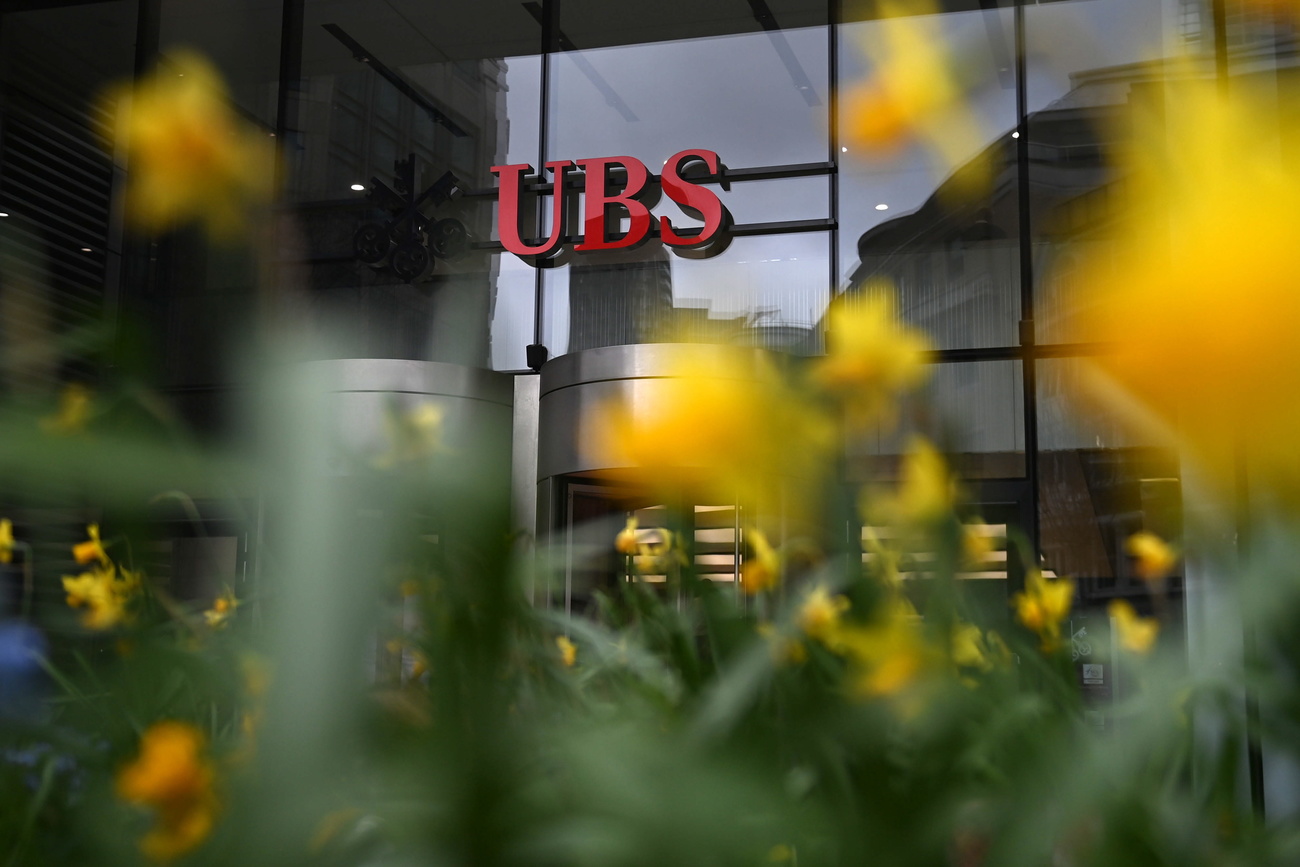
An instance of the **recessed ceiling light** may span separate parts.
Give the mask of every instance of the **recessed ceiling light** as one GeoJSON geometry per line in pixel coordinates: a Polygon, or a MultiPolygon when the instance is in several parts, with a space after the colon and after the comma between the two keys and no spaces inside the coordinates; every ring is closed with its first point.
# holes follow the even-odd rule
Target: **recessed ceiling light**
{"type": "Polygon", "coordinates": [[[363,191],[366,189],[365,184],[353,183],[350,188],[354,191],[363,191]]]}
{"type": "Polygon", "coordinates": [[[848,149],[847,147],[843,146],[841,148],[841,152],[843,153],[847,153],[848,149]]]}
{"type": "Polygon", "coordinates": [[[1019,138],[1020,134],[1018,131],[1013,131],[1011,135],[1013,139],[1014,138],[1019,138]]]}
{"type": "Polygon", "coordinates": [[[0,218],[8,217],[10,213],[4,212],[0,212],[0,218]]]}
{"type": "Polygon", "coordinates": [[[92,248],[88,247],[82,247],[80,251],[86,253],[93,252],[92,248]]]}
{"type": "Polygon", "coordinates": [[[882,211],[886,210],[890,207],[885,203],[880,203],[875,206],[875,210],[882,211]]]}

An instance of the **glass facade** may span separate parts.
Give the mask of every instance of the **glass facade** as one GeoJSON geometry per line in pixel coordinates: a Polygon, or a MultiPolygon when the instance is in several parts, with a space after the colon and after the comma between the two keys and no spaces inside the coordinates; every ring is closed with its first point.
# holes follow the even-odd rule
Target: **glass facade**
{"type": "MultiPolygon", "coordinates": [[[[1280,26],[1229,3],[1225,39],[1214,40],[1210,3],[1197,0],[1065,0],[1035,3],[949,1],[924,20],[934,47],[960,59],[960,119],[881,156],[858,147],[855,92],[889,53],[889,24],[856,3],[764,0],[627,5],[583,0],[442,4],[324,0],[223,4],[115,1],[80,5],[32,2],[0,10],[0,212],[0,323],[7,352],[38,335],[105,323],[143,334],[178,408],[204,435],[220,431],[223,394],[240,386],[238,355],[264,305],[249,258],[186,230],[131,238],[122,229],[121,193],[131,168],[110,147],[115,105],[109,85],[171,64],[182,45],[208,56],[227,80],[233,110],[279,149],[276,221],[269,229],[277,302],[335,332],[337,357],[438,362],[529,377],[548,358],[609,347],[709,339],[810,357],[821,353],[827,305],[886,281],[897,289],[900,318],[929,334],[937,351],[929,384],[898,430],[873,433],[846,444],[849,479],[889,477],[911,432],[940,441],[966,480],[973,511],[1002,512],[1028,536],[1045,569],[1079,578],[1085,612],[1137,588],[1122,540],[1139,529],[1180,536],[1180,459],[1169,443],[1140,441],[1073,397],[1079,359],[1107,351],[1076,327],[1079,250],[1105,250],[1126,231],[1113,206],[1125,179],[1108,166],[1133,106],[1160,99],[1178,51],[1237,76],[1272,76],[1283,94],[1293,56],[1280,26]],[[527,262],[503,248],[494,167],[611,157],[640,161],[655,175],[676,152],[716,151],[726,169],[698,179],[730,212],[730,242],[715,256],[685,255],[658,242],[527,262]]],[[[569,249],[586,239],[576,216],[586,194],[576,178],[554,191],[546,175],[528,182],[520,207],[525,235],[550,233],[552,195],[568,207],[559,234],[569,249]]],[[[33,356],[7,386],[16,392],[92,374],[94,358],[57,370],[33,356]]],[[[663,196],[653,210],[683,230],[703,226],[702,217],[663,196]]],[[[736,526],[709,543],[736,547],[736,526]]]]}

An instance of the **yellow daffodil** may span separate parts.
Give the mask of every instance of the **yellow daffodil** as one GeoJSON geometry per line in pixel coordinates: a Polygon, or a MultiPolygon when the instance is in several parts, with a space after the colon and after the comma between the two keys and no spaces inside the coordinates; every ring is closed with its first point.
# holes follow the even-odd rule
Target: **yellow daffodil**
{"type": "Polygon", "coordinates": [[[925,439],[914,437],[902,459],[900,482],[895,493],[882,495],[879,490],[865,492],[861,505],[862,514],[870,520],[885,524],[908,527],[924,527],[950,514],[957,497],[957,482],[939,451],[925,439]]]}
{"type": "Polygon", "coordinates": [[[1026,576],[1024,592],[1017,593],[1011,598],[1017,618],[1025,626],[1040,637],[1044,651],[1054,650],[1060,638],[1060,625],[1069,613],[1075,590],[1074,582],[1068,579],[1048,580],[1037,570],[1030,570],[1026,576]]]}
{"type": "Polygon", "coordinates": [[[664,574],[686,564],[686,558],[675,536],[667,529],[658,529],[638,543],[636,553],[632,558],[633,566],[638,573],[647,575],[654,574],[664,574]]]}
{"type": "Polygon", "coordinates": [[[426,402],[409,409],[390,404],[385,409],[384,424],[388,439],[388,448],[373,459],[375,468],[390,469],[405,464],[416,463],[428,458],[441,450],[441,430],[445,412],[440,406],[426,402]]]}
{"type": "Polygon", "coordinates": [[[560,635],[555,638],[556,645],[560,653],[562,664],[566,667],[572,667],[576,664],[577,650],[577,646],[566,636],[560,635]]]}
{"type": "Polygon", "coordinates": [[[12,562],[13,552],[15,547],[15,543],[11,519],[0,519],[0,563],[7,564],[12,562]]]}
{"type": "Polygon", "coordinates": [[[1126,542],[1125,549],[1134,559],[1135,571],[1141,579],[1147,582],[1158,582],[1167,577],[1178,562],[1179,556],[1175,549],[1154,534],[1146,531],[1142,531],[1130,536],[1126,542]]]}
{"type": "MultiPolygon", "coordinates": [[[[834,427],[830,419],[804,396],[790,386],[765,356],[716,352],[716,347],[700,346],[696,355],[684,347],[671,375],[647,381],[634,402],[607,402],[594,408],[583,421],[583,429],[591,432],[590,448],[608,465],[628,472],[658,496],[674,500],[682,495],[701,503],[749,503],[776,502],[788,479],[806,480],[815,476],[834,441],[834,427]]],[[[786,499],[787,511],[795,512],[802,504],[786,499]]]]}
{"type": "Polygon", "coordinates": [[[962,528],[962,560],[964,568],[973,571],[980,571],[985,569],[988,564],[989,558],[995,549],[994,537],[984,531],[986,525],[979,522],[972,524],[965,524],[962,528]]]}
{"type": "Polygon", "coordinates": [[[1276,92],[1244,78],[1225,95],[1215,80],[1190,71],[1172,76],[1157,99],[1132,101],[1132,114],[1124,119],[1129,145],[1120,152],[1116,172],[1125,182],[1115,191],[1117,219],[1104,241],[1080,245],[1072,262],[1070,283],[1079,287],[1075,338],[1111,343],[1115,350],[1092,361],[1091,399],[1176,434],[1209,478],[1227,486],[1235,479],[1238,449],[1243,447],[1260,483],[1293,493],[1300,490],[1300,451],[1294,447],[1294,433],[1300,426],[1300,341],[1295,340],[1294,323],[1300,320],[1300,245],[1296,243],[1297,218],[1290,203],[1300,197],[1300,166],[1284,145],[1300,136],[1300,117],[1278,109],[1276,92]]]}
{"type": "Polygon", "coordinates": [[[78,434],[85,430],[92,413],[92,392],[79,382],[65,385],[60,391],[57,409],[54,414],[44,417],[40,421],[40,428],[47,433],[62,435],[78,434]]]}
{"type": "Polygon", "coordinates": [[[73,556],[77,563],[84,564],[97,561],[104,566],[110,565],[111,561],[107,554],[100,537],[100,530],[98,524],[92,524],[87,527],[87,540],[77,544],[73,548],[73,556]]]}
{"type": "Polygon", "coordinates": [[[811,371],[812,381],[842,401],[850,428],[861,430],[873,424],[892,426],[896,419],[898,398],[904,393],[920,384],[928,374],[929,343],[923,335],[901,324],[895,316],[893,290],[875,287],[864,293],[841,296],[828,311],[827,355],[814,362],[811,371]]]}
{"type": "Polygon", "coordinates": [[[809,592],[799,610],[796,619],[798,626],[809,636],[816,639],[824,639],[833,634],[840,624],[842,614],[850,608],[849,600],[840,594],[832,597],[825,586],[818,584],[809,592]]]}
{"type": "Polygon", "coordinates": [[[628,517],[624,529],[617,534],[615,541],[615,547],[618,552],[628,556],[635,555],[638,551],[639,540],[638,533],[638,521],[634,514],[628,517]]]}
{"type": "Polygon", "coordinates": [[[1135,653],[1146,654],[1156,642],[1156,637],[1160,632],[1160,622],[1153,617],[1139,617],[1133,606],[1121,599],[1114,599],[1106,609],[1115,624],[1115,631],[1119,634],[1119,643],[1135,653]]]}
{"type": "Polygon", "coordinates": [[[741,570],[741,587],[747,595],[754,595],[774,589],[781,579],[781,566],[780,559],[762,532],[755,528],[749,528],[743,535],[752,555],[745,558],[741,570]]]}
{"type": "Polygon", "coordinates": [[[852,668],[851,689],[862,697],[884,697],[897,695],[912,686],[926,674],[935,661],[935,650],[925,641],[916,622],[905,618],[890,617],[882,623],[867,626],[843,625],[831,632],[826,642],[830,649],[848,659],[852,668]]]}
{"type": "Polygon", "coordinates": [[[985,641],[983,633],[978,626],[968,623],[958,623],[953,626],[951,636],[951,656],[956,667],[989,671],[993,666],[985,641]]]}
{"type": "Polygon", "coordinates": [[[246,225],[249,205],[269,200],[273,171],[269,138],[237,118],[224,85],[213,66],[195,53],[177,52],[150,77],[131,89],[123,89],[114,95],[120,107],[116,140],[126,151],[129,170],[125,212],[130,223],[147,230],[165,230],[177,222],[199,222],[215,237],[230,237],[246,225]]]}
{"type": "Polygon", "coordinates": [[[213,602],[211,607],[203,612],[204,618],[207,625],[214,629],[224,627],[240,603],[234,593],[229,587],[225,587],[222,593],[213,602]]]}
{"type": "Polygon", "coordinates": [[[142,583],[139,574],[115,567],[111,564],[98,563],[93,569],[77,576],[63,576],[62,582],[67,604],[74,608],[84,608],[81,618],[82,625],[89,629],[100,631],[112,628],[131,619],[130,606],[142,583]]]}
{"type": "Polygon", "coordinates": [[[840,111],[844,141],[853,153],[865,152],[869,157],[893,157],[914,144],[932,152],[939,162],[941,175],[968,161],[984,142],[976,119],[964,100],[969,72],[957,70],[954,53],[943,33],[943,17],[937,4],[928,0],[896,0],[877,4],[882,19],[866,31],[869,41],[862,47],[873,68],[866,79],[843,90],[840,111]]]}
{"type": "Polygon", "coordinates": [[[206,740],[200,731],[188,723],[166,721],[153,724],[142,737],[138,756],[118,771],[115,788],[119,797],[127,802],[150,810],[154,817],[154,825],[139,843],[146,856],[155,862],[166,863],[195,849],[208,837],[215,823],[218,805],[214,789],[215,776],[211,762],[206,756],[206,740]]]}

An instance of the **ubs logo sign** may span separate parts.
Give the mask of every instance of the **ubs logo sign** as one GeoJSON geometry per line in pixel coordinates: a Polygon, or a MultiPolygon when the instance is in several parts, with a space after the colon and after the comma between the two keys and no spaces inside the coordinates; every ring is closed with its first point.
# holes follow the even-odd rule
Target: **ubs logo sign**
{"type": "MultiPolygon", "coordinates": [[[[535,266],[556,258],[570,237],[581,236],[571,249],[576,252],[634,249],[655,238],[679,255],[698,259],[722,252],[730,242],[731,216],[716,193],[702,185],[713,182],[728,191],[725,166],[714,151],[693,148],[670,156],[659,175],[652,175],[643,162],[629,155],[544,163],[544,172],[551,175],[549,235],[544,239],[526,238],[524,224],[535,225],[542,208],[523,206],[536,203],[534,197],[544,192],[545,183],[528,164],[497,165],[490,168],[497,177],[498,229],[501,246],[535,266]],[[664,195],[703,225],[676,227],[669,217],[650,213],[664,195]],[[582,200],[579,227],[579,192],[582,200]]],[[[376,269],[389,269],[407,283],[425,279],[439,260],[455,260],[471,248],[488,249],[493,245],[475,245],[462,221],[452,218],[432,219],[423,212],[430,204],[436,209],[464,195],[458,179],[449,171],[422,193],[416,191],[415,156],[396,162],[393,188],[372,177],[368,197],[389,216],[384,222],[366,222],[354,233],[353,246],[356,258],[376,269]]]]}
{"type": "Polygon", "coordinates": [[[725,169],[716,152],[692,148],[675,154],[667,160],[660,175],[652,175],[643,162],[631,156],[620,156],[546,162],[543,170],[553,176],[548,237],[525,239],[521,225],[521,215],[534,222],[532,213],[523,214],[521,204],[530,186],[541,182],[529,164],[493,165],[491,172],[498,177],[498,234],[504,249],[534,264],[556,256],[566,244],[566,227],[571,226],[578,190],[582,190],[581,241],[572,246],[574,252],[633,249],[656,237],[676,253],[697,258],[717,254],[728,246],[731,216],[716,193],[700,184],[715,181],[728,190],[725,169]],[[668,216],[655,217],[650,211],[665,195],[689,215],[703,222],[702,227],[675,227],[668,216]],[[708,176],[685,177],[689,168],[702,166],[708,176]],[[581,184],[567,183],[580,170],[584,174],[581,184]]]}

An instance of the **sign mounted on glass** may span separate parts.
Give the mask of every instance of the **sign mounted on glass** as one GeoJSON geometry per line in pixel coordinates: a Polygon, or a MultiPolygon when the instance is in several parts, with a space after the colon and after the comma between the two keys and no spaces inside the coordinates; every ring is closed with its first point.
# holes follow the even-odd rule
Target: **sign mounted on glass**
{"type": "Polygon", "coordinates": [[[655,238],[677,254],[694,258],[716,255],[728,246],[731,216],[716,193],[702,184],[718,183],[723,190],[729,190],[724,166],[716,152],[693,148],[675,154],[667,160],[660,175],[652,175],[643,162],[629,155],[546,162],[543,170],[551,176],[550,228],[547,237],[526,238],[529,228],[521,223],[521,219],[532,225],[542,209],[524,207],[530,195],[545,195],[545,176],[538,177],[530,164],[493,165],[490,171],[498,177],[498,232],[502,247],[535,265],[558,255],[564,247],[577,216],[577,193],[581,191],[581,240],[572,245],[573,252],[631,250],[655,238]],[[668,216],[655,216],[651,211],[664,195],[703,226],[676,227],[668,216]],[[583,176],[580,183],[575,183],[579,170],[583,176]]]}

